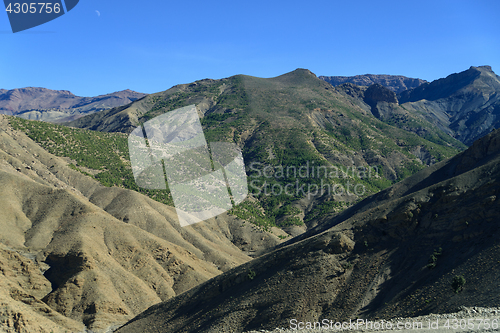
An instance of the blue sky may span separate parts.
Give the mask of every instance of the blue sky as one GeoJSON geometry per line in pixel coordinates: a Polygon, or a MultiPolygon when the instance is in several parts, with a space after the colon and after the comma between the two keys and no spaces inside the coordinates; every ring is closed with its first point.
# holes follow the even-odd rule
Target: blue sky
{"type": "Polygon", "coordinates": [[[127,89],[150,93],[166,90],[174,85],[206,78],[218,79],[238,74],[244,74],[262,77],[274,77],[298,68],[306,68],[319,75],[396,74],[432,80],[465,70],[472,65],[490,65],[500,75],[500,2],[496,0],[410,1],[259,1],[138,1],[80,0],[79,4],[71,11],[55,20],[23,32],[12,34],[6,12],[0,14],[0,37],[2,44],[0,55],[0,88],[9,89],[32,86],[69,90],[78,96],[92,96],[127,89]]]}

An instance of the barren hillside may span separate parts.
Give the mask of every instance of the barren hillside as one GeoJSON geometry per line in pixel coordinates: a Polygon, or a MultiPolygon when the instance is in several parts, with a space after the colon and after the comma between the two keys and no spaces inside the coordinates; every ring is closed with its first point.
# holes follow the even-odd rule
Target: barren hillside
{"type": "Polygon", "coordinates": [[[4,286],[1,297],[6,307],[0,311],[0,327],[10,332],[48,332],[49,328],[56,332],[81,330],[85,326],[98,332],[112,325],[122,323],[154,304],[165,300],[251,259],[232,242],[252,243],[257,250],[277,244],[280,240],[275,236],[261,231],[233,217],[222,215],[201,224],[181,228],[176,221],[174,208],[157,202],[136,192],[116,187],[104,187],[91,178],[69,168],[67,161],[48,153],[22,133],[12,130],[7,117],[0,115],[0,182],[2,186],[0,205],[0,283],[4,286]]]}

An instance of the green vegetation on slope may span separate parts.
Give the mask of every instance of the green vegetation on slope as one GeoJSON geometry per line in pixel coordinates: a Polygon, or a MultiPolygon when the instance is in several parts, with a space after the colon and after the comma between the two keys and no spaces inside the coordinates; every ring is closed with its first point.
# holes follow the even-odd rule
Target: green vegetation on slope
{"type": "MultiPolygon", "coordinates": [[[[306,70],[298,70],[276,78],[266,79],[240,75],[220,80],[203,80],[187,85],[177,86],[167,91],[147,96],[141,103],[148,105],[149,111],[137,115],[139,124],[171,110],[192,104],[205,103],[204,116],[201,120],[207,142],[235,142],[242,150],[247,170],[249,190],[255,200],[246,202],[231,210],[234,215],[266,229],[275,226],[301,225],[335,211],[341,211],[355,202],[417,172],[426,166],[413,154],[415,150],[424,151],[430,161],[438,161],[456,154],[459,150],[439,135],[428,130],[423,137],[399,127],[406,119],[393,119],[394,126],[362,112],[324,82],[306,70]],[[296,212],[298,202],[305,198],[314,203],[305,211],[296,212]]],[[[136,187],[130,168],[126,135],[117,133],[101,133],[72,129],[60,126],[16,120],[16,126],[53,153],[75,159],[78,171],[87,172],[85,168],[96,170],[94,177],[107,186],[120,186],[141,192],[156,200],[171,205],[173,200],[167,191],[148,191],[136,187]]],[[[410,126],[423,126],[420,122],[410,126]]]]}
{"type": "Polygon", "coordinates": [[[19,118],[11,117],[10,122],[13,128],[25,132],[29,137],[51,153],[60,157],[68,157],[77,162],[75,166],[71,163],[70,167],[94,178],[106,186],[116,186],[133,190],[142,193],[159,202],[169,205],[174,205],[169,191],[160,190],[150,190],[139,188],[136,184],[132,173],[128,149],[127,135],[120,133],[109,133],[78,129],[43,122],[26,120],[19,118]],[[90,172],[84,171],[87,167],[90,172]]]}

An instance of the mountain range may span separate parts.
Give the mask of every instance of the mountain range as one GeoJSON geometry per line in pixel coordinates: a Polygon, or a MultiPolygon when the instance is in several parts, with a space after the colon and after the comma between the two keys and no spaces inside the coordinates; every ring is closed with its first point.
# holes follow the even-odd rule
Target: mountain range
{"type": "Polygon", "coordinates": [[[346,94],[342,89],[335,88],[306,69],[299,69],[274,78],[267,79],[241,75],[219,80],[204,80],[176,86],[166,91],[149,95],[128,105],[92,114],[65,124],[75,127],[110,133],[120,132],[129,133],[139,125],[170,110],[192,104],[197,106],[207,142],[234,142],[241,148],[247,168],[247,173],[255,186],[250,186],[251,196],[258,200],[240,206],[235,212],[240,218],[256,207],[265,213],[259,223],[264,226],[283,226],[293,235],[304,231],[309,223],[315,224],[314,216],[323,210],[344,208],[362,197],[380,190],[428,165],[456,154],[465,146],[426,120],[409,113],[396,104],[390,104],[396,114],[403,113],[406,117],[392,124],[387,120],[374,117],[371,111],[346,94]],[[304,199],[303,194],[270,196],[265,193],[272,187],[283,188],[289,183],[298,181],[302,185],[310,182],[321,183],[319,177],[307,177],[299,179],[292,177],[264,176],[263,170],[269,167],[277,172],[280,167],[292,165],[298,168],[313,164],[336,169],[370,168],[377,171],[369,177],[359,177],[357,172],[350,176],[339,175],[324,181],[333,186],[338,183],[344,187],[355,179],[363,187],[362,196],[350,191],[311,195],[304,199]]]}
{"type": "MultiPolygon", "coordinates": [[[[484,65],[397,93],[396,85],[404,79],[386,77],[366,86],[343,82],[334,87],[305,68],[268,79],[240,75],[218,80],[205,79],[146,96],[60,124],[56,124],[0,115],[0,262],[0,328],[7,332],[111,332],[236,332],[289,326],[289,320],[386,318],[452,311],[459,306],[495,306],[500,300],[498,227],[500,134],[494,121],[458,124],[459,119],[496,119],[497,76],[484,65]],[[232,210],[198,224],[182,227],[178,223],[170,191],[139,188],[134,180],[127,143],[128,134],[137,127],[169,111],[195,104],[207,142],[234,142],[243,152],[249,187],[248,198],[232,210]],[[278,191],[292,184],[307,190],[290,194],[278,191]],[[340,191],[310,191],[325,184],[340,191]],[[282,170],[307,170],[306,174],[288,174],[282,170]],[[320,168],[334,171],[320,177],[320,168]]],[[[20,110],[30,103],[58,108],[63,104],[26,97],[9,106],[20,110]]]]}
{"type": "Polygon", "coordinates": [[[442,131],[468,145],[500,126],[499,120],[500,108],[499,96],[500,90],[500,77],[494,73],[490,66],[472,67],[467,70],[459,73],[452,74],[447,77],[430,82],[398,76],[376,75],[366,75],[350,77],[321,77],[357,99],[359,104],[367,104],[375,116],[384,118],[391,121],[391,117],[397,121],[405,112],[426,120],[439,127],[442,131]],[[375,102],[385,102],[393,105],[374,106],[375,102]],[[395,115],[393,111],[395,107],[404,110],[395,115]],[[394,93],[384,91],[383,86],[394,93]],[[372,96],[365,96],[366,90],[372,96]]]}
{"type": "Polygon", "coordinates": [[[144,97],[145,94],[136,92],[131,90],[125,90],[95,97],[79,97],[66,90],[52,90],[44,88],[29,87],[9,90],[0,89],[0,114],[13,115],[27,119],[56,122],[62,122],[76,119],[84,115],[123,105],[144,97]]]}

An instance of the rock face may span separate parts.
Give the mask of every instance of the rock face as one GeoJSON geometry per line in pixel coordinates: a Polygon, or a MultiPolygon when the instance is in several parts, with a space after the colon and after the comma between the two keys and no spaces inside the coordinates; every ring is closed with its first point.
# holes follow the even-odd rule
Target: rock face
{"type": "Polygon", "coordinates": [[[417,88],[400,93],[398,97],[401,104],[410,111],[421,114],[428,120],[436,124],[443,130],[468,145],[500,126],[500,77],[495,74],[490,66],[481,66],[479,67],[472,67],[465,71],[428,83],[423,84],[417,88]]]}
{"type": "Polygon", "coordinates": [[[396,95],[393,91],[379,84],[374,84],[368,87],[358,86],[351,83],[345,83],[336,87],[337,90],[353,98],[359,106],[368,111],[377,118],[383,121],[387,121],[396,115],[408,113],[399,107],[396,95]]]}
{"type": "Polygon", "coordinates": [[[30,87],[17,89],[7,90],[4,89],[0,90],[0,114],[15,115],[27,119],[57,122],[69,121],[90,113],[128,104],[147,95],[130,90],[125,90],[109,94],[92,97],[79,97],[66,90],[52,90],[44,88],[30,87]]]}
{"type": "Polygon", "coordinates": [[[371,111],[374,116],[380,119],[388,119],[393,115],[393,111],[397,108],[398,101],[394,92],[383,86],[379,84],[374,84],[369,86],[364,93],[364,102],[368,104],[371,108],[371,111]]]}
{"type": "Polygon", "coordinates": [[[289,327],[291,319],[306,322],[316,322],[326,318],[341,321],[357,318],[373,320],[451,312],[460,306],[475,306],[494,307],[500,303],[500,288],[498,281],[500,270],[500,229],[498,225],[498,212],[500,208],[500,129],[476,142],[466,151],[450,159],[434,165],[336,215],[324,219],[314,228],[278,246],[275,250],[212,279],[166,302],[153,306],[119,329],[118,333],[153,332],[238,332],[259,329],[272,330],[277,327],[289,327]],[[464,276],[466,283],[461,291],[453,288],[455,276],[464,276]]]}
{"type": "Polygon", "coordinates": [[[398,101],[395,93],[387,88],[379,84],[374,84],[369,86],[365,93],[365,101],[369,104],[374,104],[378,102],[398,103],[398,101]]]}
{"type": "Polygon", "coordinates": [[[360,86],[370,86],[374,84],[379,84],[391,90],[396,93],[399,93],[406,90],[418,87],[422,84],[428,82],[420,79],[413,78],[409,78],[404,76],[392,75],[380,75],[366,74],[364,75],[359,75],[347,77],[348,76],[319,76],[319,78],[324,80],[334,86],[340,85],[344,83],[351,83],[360,86]]]}
{"type": "Polygon", "coordinates": [[[0,311],[0,330],[7,333],[22,332],[32,332],[36,333],[51,332],[66,332],[68,329],[74,332],[82,332],[85,327],[83,324],[64,316],[40,300],[52,290],[50,282],[43,275],[43,270],[48,268],[45,266],[41,266],[32,260],[33,256],[29,253],[12,250],[0,243],[0,303],[2,307],[0,311]]]}

